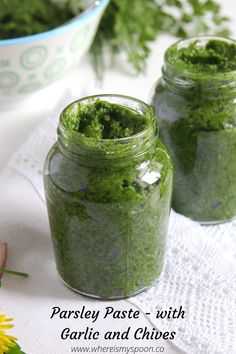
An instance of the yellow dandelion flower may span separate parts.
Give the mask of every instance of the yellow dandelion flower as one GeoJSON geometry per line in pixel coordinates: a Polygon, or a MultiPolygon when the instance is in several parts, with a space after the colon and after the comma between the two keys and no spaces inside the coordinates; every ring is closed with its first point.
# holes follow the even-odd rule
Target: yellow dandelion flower
{"type": "Polygon", "coordinates": [[[0,315],[0,354],[3,354],[7,352],[12,347],[16,345],[15,341],[17,340],[16,338],[7,334],[5,330],[11,329],[15,326],[11,323],[13,319],[11,318],[7,318],[5,315],[1,314],[0,315]]]}

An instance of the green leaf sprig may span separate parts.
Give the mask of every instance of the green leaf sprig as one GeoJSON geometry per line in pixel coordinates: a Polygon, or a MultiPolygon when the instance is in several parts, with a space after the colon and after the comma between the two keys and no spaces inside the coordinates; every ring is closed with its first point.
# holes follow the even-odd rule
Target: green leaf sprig
{"type": "Polygon", "coordinates": [[[230,20],[221,14],[221,6],[213,0],[121,0],[111,0],[103,16],[92,47],[92,51],[95,64],[98,70],[102,71],[104,66],[104,49],[107,45],[113,54],[121,51],[125,52],[129,61],[137,72],[143,71],[145,67],[145,63],[150,51],[150,43],[155,40],[158,35],[165,33],[181,38],[185,38],[189,36],[210,34],[215,35],[228,36],[230,32],[228,24],[230,20]]]}

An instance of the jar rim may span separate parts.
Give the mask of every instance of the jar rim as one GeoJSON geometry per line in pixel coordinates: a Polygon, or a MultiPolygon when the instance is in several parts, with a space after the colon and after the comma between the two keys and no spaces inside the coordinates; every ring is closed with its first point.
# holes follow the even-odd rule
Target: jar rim
{"type": "MultiPolygon", "coordinates": [[[[128,142],[132,139],[136,139],[140,137],[140,138],[144,135],[150,130],[150,126],[149,126],[137,133],[129,136],[121,138],[105,139],[95,139],[91,137],[86,137],[81,133],[73,129],[68,129],[63,123],[65,116],[66,111],[71,107],[78,103],[90,104],[96,101],[96,99],[100,99],[107,102],[111,103],[115,103],[119,105],[121,103],[112,102],[108,102],[109,98],[112,99],[121,99],[127,101],[132,102],[138,106],[134,109],[138,113],[144,114],[149,111],[153,118],[151,122],[152,123],[156,122],[155,114],[152,107],[146,103],[139,99],[130,96],[118,94],[95,94],[97,95],[86,96],[76,100],[67,105],[63,110],[60,115],[59,122],[59,127],[66,130],[70,130],[71,133],[82,137],[88,141],[96,140],[97,143],[113,143],[115,144],[120,143],[124,143],[128,142]],[[140,111],[137,111],[137,107],[139,107],[140,111]]],[[[130,108],[132,107],[121,105],[126,108],[130,108]]]]}
{"type": "Polygon", "coordinates": [[[158,136],[159,131],[158,129],[156,116],[152,107],[138,99],[128,96],[113,94],[102,94],[100,95],[86,96],[69,104],[61,113],[58,128],[58,138],[59,144],[65,153],[73,154],[74,158],[85,159],[89,156],[95,159],[104,159],[108,161],[115,160],[119,160],[131,156],[138,158],[142,156],[152,146],[154,141],[158,136]],[[137,133],[124,138],[108,139],[101,139],[88,137],[81,133],[70,127],[66,126],[65,121],[67,110],[70,108],[72,116],[78,114],[78,108],[80,103],[90,104],[96,101],[98,99],[113,104],[120,105],[125,108],[132,109],[136,112],[144,115],[146,114],[150,116],[150,120],[143,130],[137,133]]]}
{"type": "Polygon", "coordinates": [[[205,79],[209,79],[209,75],[211,76],[211,80],[218,80],[220,79],[227,80],[229,74],[230,75],[235,74],[235,81],[236,79],[236,69],[230,70],[211,72],[207,72],[202,71],[196,72],[187,68],[182,69],[178,68],[178,66],[171,62],[170,57],[170,53],[173,48],[175,48],[178,50],[186,47],[192,43],[197,42],[205,44],[210,40],[220,41],[224,43],[233,44],[236,46],[236,40],[220,36],[202,35],[191,37],[185,39],[181,39],[169,46],[164,55],[164,65],[162,69],[163,74],[166,75],[167,71],[171,72],[170,77],[174,72],[176,76],[179,74],[188,76],[189,78],[194,79],[198,77],[203,80],[205,79]]]}

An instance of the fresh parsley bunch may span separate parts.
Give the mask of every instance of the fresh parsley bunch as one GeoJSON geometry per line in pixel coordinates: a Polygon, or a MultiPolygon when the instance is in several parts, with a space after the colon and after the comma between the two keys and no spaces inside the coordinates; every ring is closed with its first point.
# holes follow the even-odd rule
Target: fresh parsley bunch
{"type": "Polygon", "coordinates": [[[113,54],[123,50],[127,55],[128,59],[137,72],[142,71],[150,51],[150,42],[154,41],[159,34],[168,33],[177,37],[183,38],[196,35],[203,34],[219,35],[228,36],[230,32],[228,26],[229,19],[221,14],[221,10],[220,5],[213,0],[115,0],[111,0],[103,16],[94,42],[92,48],[97,68],[101,69],[104,57],[103,47],[109,46],[113,54]]]}

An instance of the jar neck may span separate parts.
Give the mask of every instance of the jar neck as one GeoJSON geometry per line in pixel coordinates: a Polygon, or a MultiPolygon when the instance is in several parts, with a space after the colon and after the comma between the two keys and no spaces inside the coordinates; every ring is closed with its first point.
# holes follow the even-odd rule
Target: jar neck
{"type": "MultiPolygon", "coordinates": [[[[57,132],[58,132],[58,145],[62,154],[68,158],[81,165],[88,166],[124,166],[140,162],[145,158],[146,154],[152,150],[155,144],[158,133],[157,122],[151,107],[139,101],[133,100],[132,107],[135,111],[136,102],[139,106],[139,114],[141,106],[143,114],[151,114],[150,124],[142,131],[134,135],[128,137],[116,139],[100,139],[90,138],[72,129],[65,126],[63,117],[64,111],[61,115],[57,132]]],[[[109,95],[92,96],[92,97],[107,100],[109,95]]],[[[76,101],[69,106],[70,111],[74,109],[76,112],[76,101]]],[[[115,95],[110,97],[114,98],[109,101],[113,103],[113,99],[121,96],[115,95]]],[[[123,97],[126,99],[132,99],[123,97]]],[[[91,104],[91,99],[89,101],[91,104]]]]}
{"type": "Polygon", "coordinates": [[[208,41],[213,39],[235,45],[236,47],[236,41],[226,39],[219,37],[209,37],[206,36],[202,37],[197,37],[186,40],[179,41],[168,49],[165,54],[164,66],[162,67],[163,79],[165,83],[169,88],[171,90],[184,95],[187,97],[190,96],[194,100],[194,93],[196,93],[197,98],[201,97],[211,99],[217,98],[216,92],[221,95],[222,98],[235,98],[236,92],[236,70],[222,71],[217,71],[211,72],[202,70],[198,71],[192,70],[187,66],[180,69],[179,66],[171,61],[171,57],[173,48],[177,51],[182,48],[186,47],[195,41],[199,41],[203,45],[208,41]]]}

